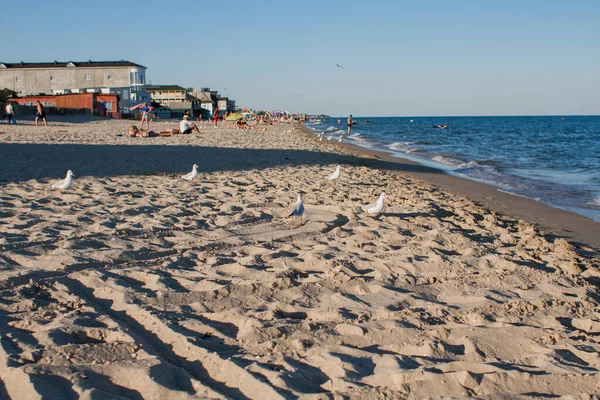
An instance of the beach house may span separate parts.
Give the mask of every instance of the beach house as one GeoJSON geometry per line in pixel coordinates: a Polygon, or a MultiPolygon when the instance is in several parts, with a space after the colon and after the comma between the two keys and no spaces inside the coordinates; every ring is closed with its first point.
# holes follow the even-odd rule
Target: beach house
{"type": "Polygon", "coordinates": [[[150,94],[152,101],[160,104],[167,107],[170,103],[176,103],[188,101],[188,95],[186,89],[178,85],[146,85],[146,91],[150,94]]]}
{"type": "Polygon", "coordinates": [[[146,89],[150,95],[153,102],[159,104],[163,107],[158,112],[162,118],[180,118],[186,113],[192,117],[196,117],[202,114],[201,101],[196,97],[190,94],[188,90],[178,85],[147,85],[146,89]]]}
{"type": "Polygon", "coordinates": [[[76,93],[90,93],[117,94],[120,99],[119,105],[123,112],[132,105],[145,101],[150,103],[150,97],[145,88],[146,84],[146,67],[129,61],[91,61],[43,62],[27,62],[12,63],[0,62],[0,88],[5,88],[13,90],[20,96],[37,95],[56,95],[76,93]]]}
{"type": "Polygon", "coordinates": [[[228,113],[229,111],[233,111],[235,109],[231,109],[230,106],[231,103],[228,97],[219,97],[217,101],[219,112],[220,115],[224,115],[228,113]]]}
{"type": "Polygon", "coordinates": [[[199,99],[203,118],[211,118],[216,107],[218,99],[218,91],[213,91],[206,87],[199,90],[192,88],[188,88],[188,94],[195,97],[199,99]]]}

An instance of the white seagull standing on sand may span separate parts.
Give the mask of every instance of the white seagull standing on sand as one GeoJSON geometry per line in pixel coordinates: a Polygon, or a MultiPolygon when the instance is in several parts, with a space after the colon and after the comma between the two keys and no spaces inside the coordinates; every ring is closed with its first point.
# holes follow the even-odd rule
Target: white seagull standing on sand
{"type": "Polygon", "coordinates": [[[295,225],[295,217],[300,217],[300,225],[302,225],[302,216],[304,212],[304,207],[301,193],[298,193],[297,201],[296,202],[292,208],[290,214],[288,215],[292,217],[292,227],[296,226],[295,225]]]}
{"type": "Polygon", "coordinates": [[[198,175],[198,166],[195,164],[194,164],[191,172],[185,175],[181,176],[181,178],[186,180],[191,181],[197,177],[198,175]]]}
{"type": "Polygon", "coordinates": [[[61,181],[55,183],[50,187],[53,189],[58,189],[62,191],[66,191],[67,190],[71,187],[73,180],[74,175],[71,170],[68,170],[65,179],[61,181]]]}
{"type": "Polygon", "coordinates": [[[329,175],[327,179],[330,180],[337,180],[340,176],[341,172],[341,168],[340,165],[338,165],[335,171],[329,175]]]}
{"type": "Polygon", "coordinates": [[[342,140],[342,136],[340,136],[338,140],[338,142],[340,142],[341,144],[342,140]]]}
{"type": "Polygon", "coordinates": [[[368,217],[370,216],[374,218],[382,212],[384,208],[384,199],[386,198],[386,194],[382,192],[376,202],[365,205],[358,206],[364,211],[365,211],[368,217]]]}

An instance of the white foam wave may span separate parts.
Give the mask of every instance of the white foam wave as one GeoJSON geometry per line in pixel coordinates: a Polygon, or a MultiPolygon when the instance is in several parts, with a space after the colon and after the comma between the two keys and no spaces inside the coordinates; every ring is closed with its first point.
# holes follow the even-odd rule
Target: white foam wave
{"type": "Polygon", "coordinates": [[[595,198],[591,201],[587,204],[594,206],[596,206],[600,207],[600,197],[596,197],[598,198],[595,198]]]}
{"type": "Polygon", "coordinates": [[[394,150],[399,150],[403,151],[409,149],[412,142],[396,142],[389,145],[388,146],[389,149],[394,150]]]}
{"type": "Polygon", "coordinates": [[[460,168],[465,164],[463,161],[444,156],[435,156],[431,159],[434,161],[444,164],[460,168]]]}

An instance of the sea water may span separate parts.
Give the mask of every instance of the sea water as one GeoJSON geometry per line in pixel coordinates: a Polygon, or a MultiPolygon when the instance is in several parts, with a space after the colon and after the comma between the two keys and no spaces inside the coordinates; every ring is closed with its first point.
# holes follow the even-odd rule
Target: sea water
{"type": "Polygon", "coordinates": [[[558,208],[570,210],[600,222],[600,116],[521,116],[517,117],[376,117],[354,118],[358,122],[353,126],[351,136],[347,136],[346,117],[322,119],[318,122],[308,122],[306,126],[318,135],[322,132],[337,139],[343,135],[343,141],[367,148],[383,150],[400,157],[407,158],[458,176],[494,185],[500,190],[516,195],[528,197],[558,208]],[[446,129],[437,128],[446,125],[446,129]]]}

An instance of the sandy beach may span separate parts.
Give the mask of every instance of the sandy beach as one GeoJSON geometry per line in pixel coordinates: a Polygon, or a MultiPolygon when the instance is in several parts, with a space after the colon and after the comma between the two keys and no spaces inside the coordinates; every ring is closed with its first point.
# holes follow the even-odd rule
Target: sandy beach
{"type": "MultiPolygon", "coordinates": [[[[28,120],[17,126],[0,125],[0,344],[0,398],[23,399],[157,399],[418,398],[467,397],[490,398],[543,397],[588,398],[600,395],[600,225],[588,219],[391,157],[332,142],[320,142],[298,124],[268,126],[265,130],[238,130],[202,124],[200,134],[153,138],[124,137],[132,120],[49,120],[50,126],[36,128],[28,120]],[[385,211],[378,219],[368,218],[357,206],[375,201],[382,191],[387,194],[385,211]],[[303,225],[292,229],[288,210],[302,191],[306,210],[303,225]],[[75,175],[74,186],[66,193],[49,189],[71,169],[75,175]],[[200,175],[192,183],[179,178],[198,166],[200,175]],[[332,183],[325,178],[341,164],[341,178],[332,183]]],[[[156,131],[178,126],[175,120],[151,124],[156,131]]]]}

